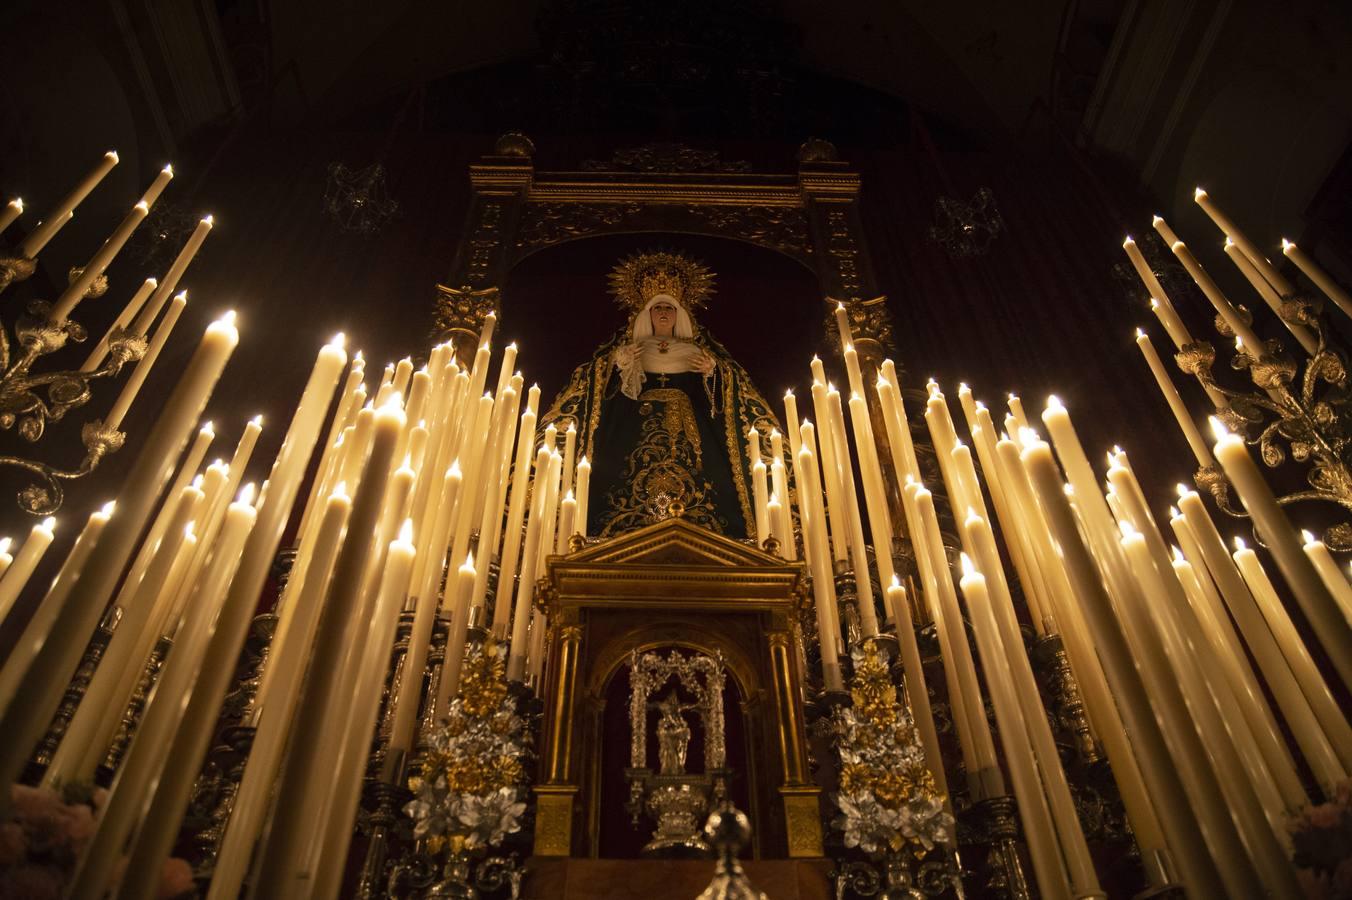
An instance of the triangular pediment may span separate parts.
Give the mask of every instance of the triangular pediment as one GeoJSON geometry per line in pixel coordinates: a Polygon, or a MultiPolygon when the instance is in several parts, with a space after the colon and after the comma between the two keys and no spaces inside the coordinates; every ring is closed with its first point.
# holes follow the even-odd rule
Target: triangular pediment
{"type": "Polygon", "coordinates": [[[785,561],[749,544],[720,535],[679,518],[673,518],[616,537],[567,556],[567,564],[669,566],[777,567],[785,565],[785,561]]]}

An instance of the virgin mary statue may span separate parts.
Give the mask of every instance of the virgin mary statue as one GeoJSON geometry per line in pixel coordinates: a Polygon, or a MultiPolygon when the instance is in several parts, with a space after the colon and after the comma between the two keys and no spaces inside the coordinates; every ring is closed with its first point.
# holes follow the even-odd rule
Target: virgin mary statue
{"type": "Polygon", "coordinates": [[[778,424],[745,371],[694,318],[712,294],[714,275],[700,264],[678,253],[650,252],[623,259],[610,274],[610,291],[629,314],[628,322],[584,364],[578,367],[540,424],[565,429],[571,421],[578,431],[579,450],[592,464],[586,533],[598,537],[612,536],[676,516],[729,537],[747,537],[755,526],[746,449],[747,434],[754,425],[763,436],[778,424]]]}

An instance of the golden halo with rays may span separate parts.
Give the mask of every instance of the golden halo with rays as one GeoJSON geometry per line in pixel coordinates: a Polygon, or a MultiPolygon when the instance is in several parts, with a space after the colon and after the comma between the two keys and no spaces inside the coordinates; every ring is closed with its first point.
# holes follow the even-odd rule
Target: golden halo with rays
{"type": "Polygon", "coordinates": [[[691,314],[703,308],[714,291],[715,275],[706,266],[678,252],[657,250],[632,255],[618,262],[608,277],[609,287],[618,304],[636,314],[653,295],[660,293],[670,294],[691,314]]]}

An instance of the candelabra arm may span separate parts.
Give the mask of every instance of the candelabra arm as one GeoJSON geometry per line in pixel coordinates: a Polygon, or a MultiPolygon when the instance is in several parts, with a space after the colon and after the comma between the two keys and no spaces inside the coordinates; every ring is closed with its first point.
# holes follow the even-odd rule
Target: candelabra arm
{"type": "Polygon", "coordinates": [[[17,496],[19,506],[26,512],[36,516],[50,515],[60,508],[64,499],[63,481],[82,477],[95,469],[104,456],[121,448],[125,440],[125,433],[105,427],[101,420],[93,420],[82,427],[82,438],[87,452],[80,465],[72,470],[63,470],[46,463],[10,455],[0,455],[0,466],[10,466],[24,470],[35,476],[37,480],[20,490],[17,496]]]}

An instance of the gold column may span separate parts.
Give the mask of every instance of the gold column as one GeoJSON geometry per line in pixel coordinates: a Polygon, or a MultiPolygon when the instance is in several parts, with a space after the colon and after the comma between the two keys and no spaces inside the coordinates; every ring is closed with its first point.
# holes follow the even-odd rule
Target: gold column
{"type": "Polygon", "coordinates": [[[553,698],[553,707],[549,712],[545,781],[534,789],[538,799],[535,833],[535,854],[542,856],[569,856],[571,852],[575,799],[579,789],[570,779],[579,650],[584,633],[581,625],[569,624],[560,626],[554,642],[555,650],[548,680],[549,689],[544,696],[553,698]]]}
{"type": "Polygon", "coordinates": [[[779,789],[784,807],[788,854],[791,859],[824,856],[820,814],[820,788],[810,781],[806,759],[806,737],[800,714],[800,706],[790,651],[790,632],[774,631],[767,634],[769,645],[777,710],[777,726],[783,767],[784,783],[779,789]]]}

